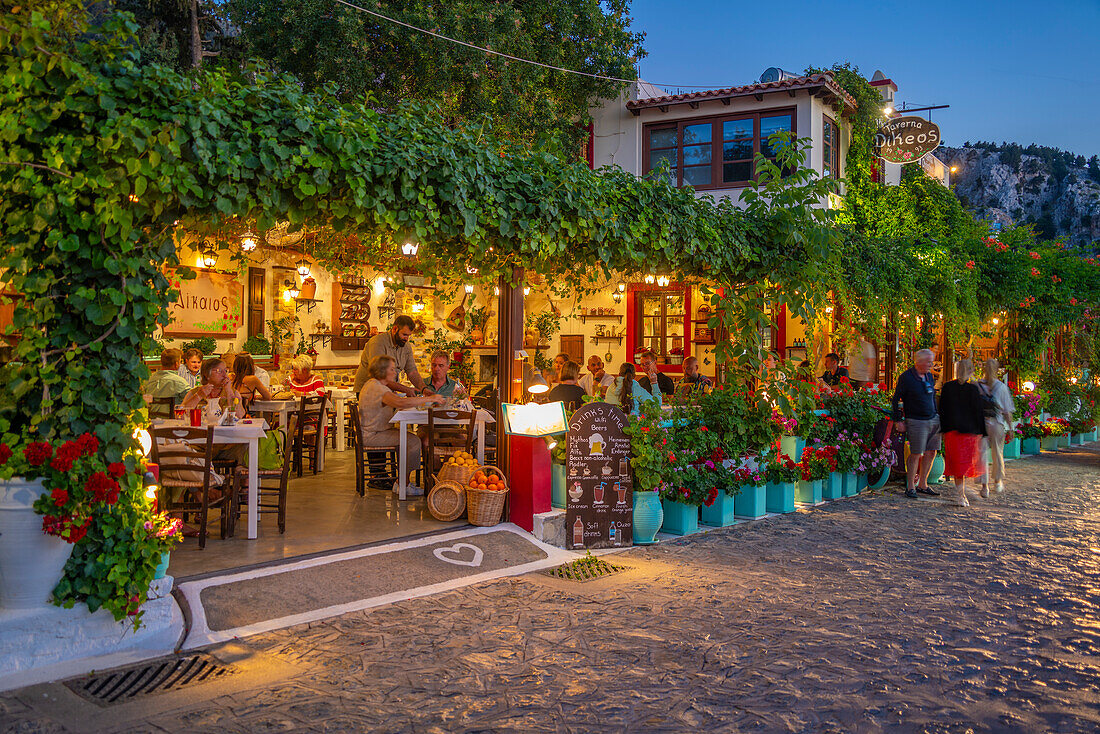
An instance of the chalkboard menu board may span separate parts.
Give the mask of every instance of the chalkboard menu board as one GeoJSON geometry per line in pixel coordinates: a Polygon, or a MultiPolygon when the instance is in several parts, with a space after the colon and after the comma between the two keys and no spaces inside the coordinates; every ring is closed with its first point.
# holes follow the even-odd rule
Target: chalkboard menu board
{"type": "Polygon", "coordinates": [[[618,406],[602,402],[587,403],[574,413],[569,424],[566,470],[566,513],[567,547],[571,549],[616,547],[632,545],[632,487],[629,463],[631,454],[629,438],[625,434],[627,416],[618,406]]]}

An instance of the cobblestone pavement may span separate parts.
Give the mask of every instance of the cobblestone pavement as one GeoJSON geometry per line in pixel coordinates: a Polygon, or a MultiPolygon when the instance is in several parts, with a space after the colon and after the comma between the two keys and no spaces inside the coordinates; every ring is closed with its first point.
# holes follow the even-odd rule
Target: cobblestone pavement
{"type": "MultiPolygon", "coordinates": [[[[886,491],[615,556],[633,570],[596,582],[573,584],[535,575],[508,579],[249,639],[245,646],[302,665],[302,673],[260,691],[235,692],[119,729],[127,731],[649,731],[660,732],[757,730],[778,731],[1095,731],[1100,725],[1100,543],[1100,450],[1096,446],[1010,463],[1007,492],[967,509],[901,497],[891,485],[886,491]]],[[[9,697],[0,702],[8,731],[59,730],[19,701],[9,697]]]]}

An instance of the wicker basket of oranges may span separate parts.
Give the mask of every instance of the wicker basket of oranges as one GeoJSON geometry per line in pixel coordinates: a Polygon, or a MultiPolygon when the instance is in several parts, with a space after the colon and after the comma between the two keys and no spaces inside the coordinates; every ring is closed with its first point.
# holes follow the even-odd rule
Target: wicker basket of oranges
{"type": "Polygon", "coordinates": [[[464,487],[468,485],[472,477],[478,469],[478,463],[475,457],[465,451],[460,451],[446,459],[436,477],[436,481],[453,481],[464,487]]]}
{"type": "Polygon", "coordinates": [[[503,474],[496,466],[486,465],[478,467],[467,483],[466,491],[467,499],[467,515],[469,523],[476,526],[490,526],[498,524],[501,520],[508,492],[508,487],[503,474]]]}

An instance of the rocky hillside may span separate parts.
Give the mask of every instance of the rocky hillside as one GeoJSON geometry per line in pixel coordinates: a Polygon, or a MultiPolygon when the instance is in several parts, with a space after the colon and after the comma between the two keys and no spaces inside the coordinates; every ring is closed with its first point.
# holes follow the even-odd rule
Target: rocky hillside
{"type": "Polygon", "coordinates": [[[1100,163],[1095,155],[1089,160],[1057,149],[1032,146],[1025,148],[1015,144],[968,143],[963,147],[940,147],[935,154],[947,164],[959,168],[953,176],[956,192],[965,205],[979,216],[1006,226],[1016,223],[1033,223],[1044,238],[1063,237],[1073,245],[1088,246],[1100,241],[1100,163]]]}

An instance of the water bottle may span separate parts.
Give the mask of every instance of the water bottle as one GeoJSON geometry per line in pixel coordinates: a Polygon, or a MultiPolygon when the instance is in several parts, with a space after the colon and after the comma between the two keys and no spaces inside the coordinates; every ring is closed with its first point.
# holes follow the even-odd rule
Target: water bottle
{"type": "Polygon", "coordinates": [[[610,527],[609,534],[609,540],[612,545],[618,545],[617,540],[617,533],[616,528],[613,522],[610,527]]]}

